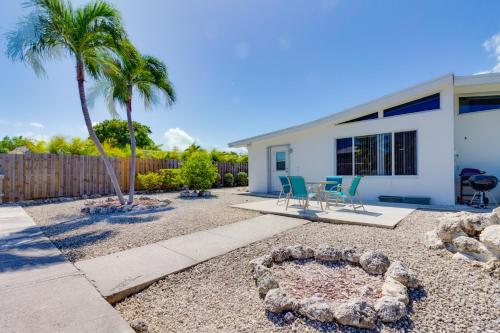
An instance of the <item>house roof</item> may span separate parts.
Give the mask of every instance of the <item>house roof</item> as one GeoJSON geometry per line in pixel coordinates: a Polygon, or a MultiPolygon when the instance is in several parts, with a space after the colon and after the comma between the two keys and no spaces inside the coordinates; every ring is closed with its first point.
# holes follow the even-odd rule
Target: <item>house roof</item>
{"type": "Polygon", "coordinates": [[[410,101],[417,96],[427,93],[433,89],[437,90],[445,84],[466,85],[472,85],[496,83],[500,83],[500,73],[464,76],[455,76],[451,73],[433,79],[381,97],[370,101],[329,115],[315,120],[294,126],[235,141],[228,144],[231,147],[239,147],[246,146],[254,142],[263,140],[318,126],[330,122],[341,122],[373,112],[381,105],[386,105],[394,102],[394,105],[400,104],[402,100],[406,100],[410,101]]]}

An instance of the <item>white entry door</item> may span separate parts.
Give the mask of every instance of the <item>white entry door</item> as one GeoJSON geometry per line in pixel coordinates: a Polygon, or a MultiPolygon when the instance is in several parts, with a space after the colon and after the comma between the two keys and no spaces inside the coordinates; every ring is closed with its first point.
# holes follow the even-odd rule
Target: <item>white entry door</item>
{"type": "Polygon", "coordinates": [[[281,191],[281,183],[278,176],[289,176],[289,164],[288,166],[289,161],[288,156],[289,150],[288,146],[284,146],[279,146],[271,147],[270,152],[271,162],[270,166],[271,170],[271,192],[281,191]]]}

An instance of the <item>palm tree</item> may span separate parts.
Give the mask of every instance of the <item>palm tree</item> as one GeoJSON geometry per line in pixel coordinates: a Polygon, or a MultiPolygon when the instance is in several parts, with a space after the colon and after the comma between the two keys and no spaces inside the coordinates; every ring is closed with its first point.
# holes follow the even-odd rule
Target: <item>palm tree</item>
{"type": "Polygon", "coordinates": [[[158,95],[164,95],[168,107],[175,102],[175,94],[172,83],[169,81],[167,69],[164,63],[160,60],[152,56],[143,55],[138,52],[129,41],[123,39],[120,49],[120,57],[112,56],[108,54],[104,54],[101,61],[102,67],[103,78],[96,83],[91,92],[93,100],[99,94],[104,95],[110,112],[113,116],[117,114],[115,104],[117,103],[125,108],[130,136],[131,151],[130,168],[130,183],[128,203],[132,204],[134,195],[136,146],[135,132],[132,119],[132,104],[133,96],[137,93],[142,99],[146,109],[149,109],[159,101],[158,95]]]}
{"type": "Polygon", "coordinates": [[[125,34],[119,13],[113,6],[101,0],[97,0],[78,8],[74,9],[71,3],[66,0],[31,0],[27,5],[33,9],[31,13],[20,20],[15,29],[7,33],[7,54],[11,59],[21,61],[31,66],[38,76],[45,75],[43,64],[45,60],[56,58],[65,52],[75,59],[78,88],[82,112],[87,129],[102,158],[116,193],[121,203],[125,203],[115,172],[100,142],[93,129],[88,109],[85,91],[85,73],[93,77],[99,77],[99,54],[103,52],[117,52],[117,42],[124,38],[125,34]]]}

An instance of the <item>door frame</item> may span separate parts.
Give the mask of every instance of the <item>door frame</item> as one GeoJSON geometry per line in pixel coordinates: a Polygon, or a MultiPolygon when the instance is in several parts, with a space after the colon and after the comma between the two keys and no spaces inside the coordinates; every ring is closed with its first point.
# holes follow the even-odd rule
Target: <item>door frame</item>
{"type": "Polygon", "coordinates": [[[290,176],[290,155],[291,151],[290,144],[278,144],[276,145],[271,145],[267,147],[267,193],[271,193],[272,191],[272,185],[271,181],[272,175],[272,169],[271,160],[272,162],[271,152],[272,148],[281,147],[286,147],[287,154],[287,158],[286,162],[287,164],[287,168],[286,172],[287,176],[290,176]]]}

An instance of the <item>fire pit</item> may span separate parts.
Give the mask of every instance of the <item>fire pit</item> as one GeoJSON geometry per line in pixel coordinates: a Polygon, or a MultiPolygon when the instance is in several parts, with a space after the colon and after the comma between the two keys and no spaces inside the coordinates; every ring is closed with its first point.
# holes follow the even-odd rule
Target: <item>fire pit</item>
{"type": "Polygon", "coordinates": [[[287,312],[284,319],[298,315],[323,322],[337,322],[341,324],[362,328],[373,328],[378,318],[384,322],[396,322],[406,315],[406,306],[409,302],[407,288],[418,288],[419,282],[414,273],[398,261],[391,263],[383,253],[376,251],[368,251],[359,255],[354,247],[347,247],[341,250],[325,245],[315,249],[300,245],[276,249],[270,254],[255,259],[250,262],[252,274],[259,292],[268,311],[275,313],[287,312]]]}

